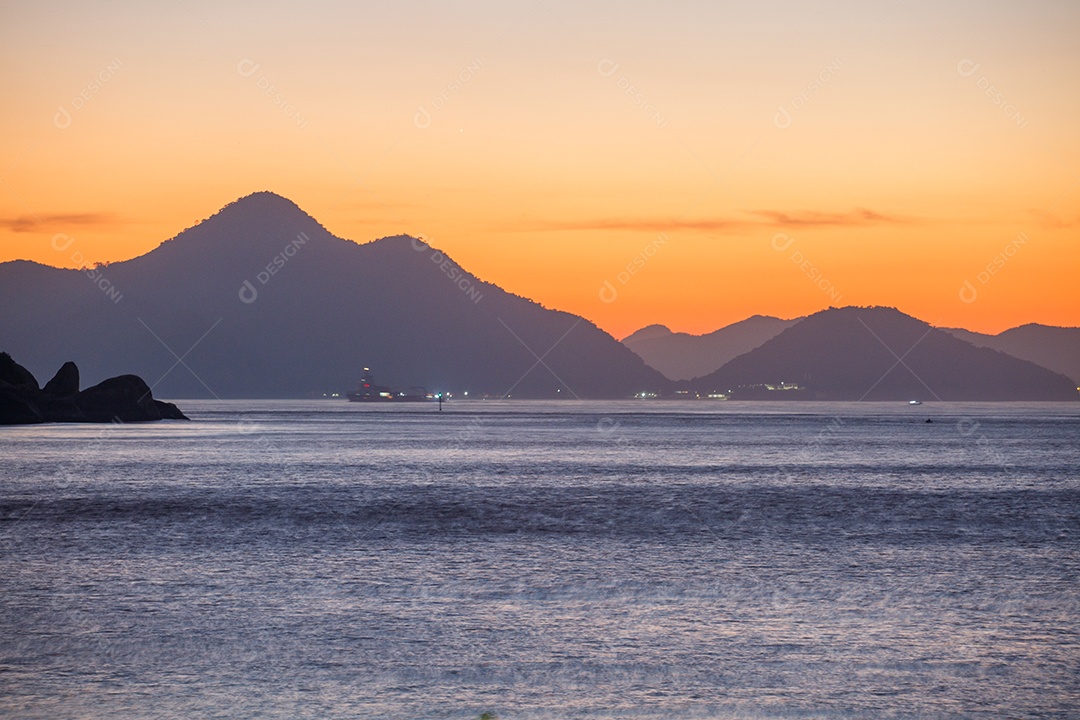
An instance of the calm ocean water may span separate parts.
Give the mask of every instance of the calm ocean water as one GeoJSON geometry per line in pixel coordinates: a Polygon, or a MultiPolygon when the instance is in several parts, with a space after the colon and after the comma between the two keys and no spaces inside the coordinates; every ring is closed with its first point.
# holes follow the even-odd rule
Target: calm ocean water
{"type": "Polygon", "coordinates": [[[680,717],[792,718],[1080,717],[1080,409],[1077,405],[626,403],[456,402],[439,413],[431,406],[372,408],[341,402],[188,402],[180,405],[195,421],[134,425],[0,428],[0,716],[31,718],[269,717],[474,718],[680,717]]]}

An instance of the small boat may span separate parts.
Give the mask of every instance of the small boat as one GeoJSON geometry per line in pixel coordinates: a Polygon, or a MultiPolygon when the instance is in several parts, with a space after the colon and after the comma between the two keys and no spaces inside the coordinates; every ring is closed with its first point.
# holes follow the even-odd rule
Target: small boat
{"type": "Polygon", "coordinates": [[[922,402],[918,400],[910,400],[908,404],[912,406],[922,405],[922,402]]]}
{"type": "Polygon", "coordinates": [[[350,402],[432,402],[438,400],[442,399],[430,393],[423,387],[414,387],[407,391],[399,391],[387,386],[381,386],[376,384],[369,368],[364,367],[362,378],[355,392],[347,393],[347,397],[350,402]]]}

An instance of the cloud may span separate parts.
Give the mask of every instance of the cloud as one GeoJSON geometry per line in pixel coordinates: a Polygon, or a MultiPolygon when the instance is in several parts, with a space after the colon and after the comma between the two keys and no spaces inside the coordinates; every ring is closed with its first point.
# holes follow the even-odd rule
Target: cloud
{"type": "Polygon", "coordinates": [[[857,208],[850,212],[842,213],[829,213],[813,211],[802,211],[790,212],[774,210],[758,210],[751,213],[767,220],[765,224],[798,227],[826,226],[830,227],[859,226],[886,224],[910,224],[910,219],[887,215],[863,208],[857,208]]]}
{"type": "Polygon", "coordinates": [[[1062,218],[1054,215],[1046,211],[1041,212],[1034,210],[1029,210],[1029,214],[1036,216],[1036,221],[1040,227],[1051,229],[1065,229],[1074,227],[1080,224],[1080,216],[1073,218],[1062,218]]]}
{"type": "Polygon", "coordinates": [[[47,213],[45,214],[31,214],[14,217],[0,217],[0,227],[16,233],[57,231],[74,226],[82,227],[115,224],[119,221],[115,215],[103,213],[47,213]]]}
{"type": "Polygon", "coordinates": [[[552,221],[541,221],[515,226],[513,230],[524,231],[563,231],[596,230],[663,231],[678,230],[722,230],[741,229],[753,224],[744,220],[736,220],[725,218],[681,219],[659,218],[603,218],[587,220],[558,222],[552,221]]]}
{"type": "Polygon", "coordinates": [[[642,231],[662,232],[683,230],[706,231],[735,231],[767,226],[808,227],[850,227],[891,224],[909,224],[915,220],[898,216],[889,215],[862,208],[857,208],[851,211],[835,213],[811,211],[756,210],[746,213],[754,218],[719,217],[690,219],[672,218],[605,218],[574,221],[541,221],[529,222],[499,229],[528,232],[533,231],[583,231],[587,230],[642,231]]]}

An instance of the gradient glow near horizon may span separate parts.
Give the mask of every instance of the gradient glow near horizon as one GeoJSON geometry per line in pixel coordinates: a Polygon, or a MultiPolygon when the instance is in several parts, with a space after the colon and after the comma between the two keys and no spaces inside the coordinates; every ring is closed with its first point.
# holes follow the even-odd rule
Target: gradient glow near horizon
{"type": "Polygon", "coordinates": [[[891,305],[935,324],[995,332],[1026,322],[1080,326],[1080,132],[1080,3],[886,1],[645,4],[621,2],[309,3],[293,6],[179,0],[108,4],[9,2],[1,12],[3,114],[0,138],[0,260],[27,259],[63,268],[140,256],[238,197],[268,189],[290,198],[339,236],[360,242],[400,233],[422,236],[478,277],[552,307],[583,315],[619,338],[651,322],[699,334],[759,312],[792,318],[835,305],[891,305]]]}

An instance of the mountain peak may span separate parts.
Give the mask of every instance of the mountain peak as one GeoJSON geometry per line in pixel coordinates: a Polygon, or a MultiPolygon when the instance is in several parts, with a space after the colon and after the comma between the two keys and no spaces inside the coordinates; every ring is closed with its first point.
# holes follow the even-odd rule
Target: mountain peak
{"type": "Polygon", "coordinates": [[[241,197],[229,204],[235,204],[255,202],[281,203],[296,206],[296,203],[284,196],[269,190],[260,190],[241,197]]]}
{"type": "Polygon", "coordinates": [[[897,309],[880,306],[848,306],[820,311],[793,325],[755,349],[732,360],[713,373],[696,381],[706,390],[734,391],[736,397],[835,400],[894,400],[928,397],[947,400],[1075,400],[1075,388],[1067,377],[1030,362],[986,348],[978,348],[897,309]],[[771,392],[779,388],[788,392],[771,392]]]}
{"type": "Polygon", "coordinates": [[[895,307],[889,306],[868,305],[868,306],[849,305],[838,307],[830,306],[830,307],[807,316],[808,318],[818,316],[856,316],[860,314],[867,314],[901,316],[916,319],[911,316],[904,313],[895,307]]]}
{"type": "Polygon", "coordinates": [[[401,249],[410,249],[416,252],[424,252],[430,247],[426,242],[421,239],[405,234],[398,234],[400,235],[385,236],[368,243],[370,245],[379,245],[387,248],[396,250],[401,249]]]}
{"type": "Polygon", "coordinates": [[[50,367],[78,352],[85,377],[97,377],[121,355],[139,375],[158,378],[154,392],[179,397],[309,397],[348,391],[358,379],[360,367],[371,367],[388,386],[407,388],[415,385],[469,396],[558,397],[629,397],[644,390],[664,391],[668,383],[629,350],[584,319],[546,308],[477,279],[442,251],[405,234],[361,244],[332,235],[293,202],[272,192],[257,192],[237,200],[143,256],[107,267],[106,277],[120,304],[80,272],[0,263],[0,306],[21,308],[18,313],[0,313],[0,336],[14,353],[28,358],[28,366],[50,367]],[[533,347],[545,350],[543,367],[537,365],[533,347]]]}
{"type": "Polygon", "coordinates": [[[314,218],[289,199],[270,191],[259,191],[229,202],[207,218],[181,231],[142,256],[115,265],[114,274],[136,266],[141,267],[141,272],[125,282],[133,288],[159,273],[184,275],[189,283],[195,278],[205,276],[207,266],[214,266],[243,280],[246,275],[258,271],[290,245],[310,247],[325,247],[347,243],[330,233],[314,218]]]}
{"type": "Polygon", "coordinates": [[[245,222],[264,220],[278,221],[292,221],[303,220],[321,226],[313,217],[302,209],[293,201],[283,196],[273,192],[264,190],[251,193],[225,205],[209,219],[224,217],[235,217],[245,222]]]}
{"type": "Polygon", "coordinates": [[[796,322],[783,320],[773,317],[756,315],[703,335],[694,335],[683,332],[675,333],[662,325],[650,325],[623,339],[623,343],[649,364],[670,379],[683,381],[702,376],[714,371],[730,360],[757,347],[796,322]]]}
{"type": "Polygon", "coordinates": [[[622,342],[631,341],[642,341],[674,334],[666,325],[660,324],[651,324],[636,331],[627,337],[623,338],[622,342]]]}
{"type": "Polygon", "coordinates": [[[1071,378],[1076,384],[1080,386],[1080,327],[1063,327],[1029,323],[1006,330],[996,335],[976,333],[960,329],[944,329],[947,333],[978,346],[992,348],[1021,359],[1030,361],[1071,378]]]}

